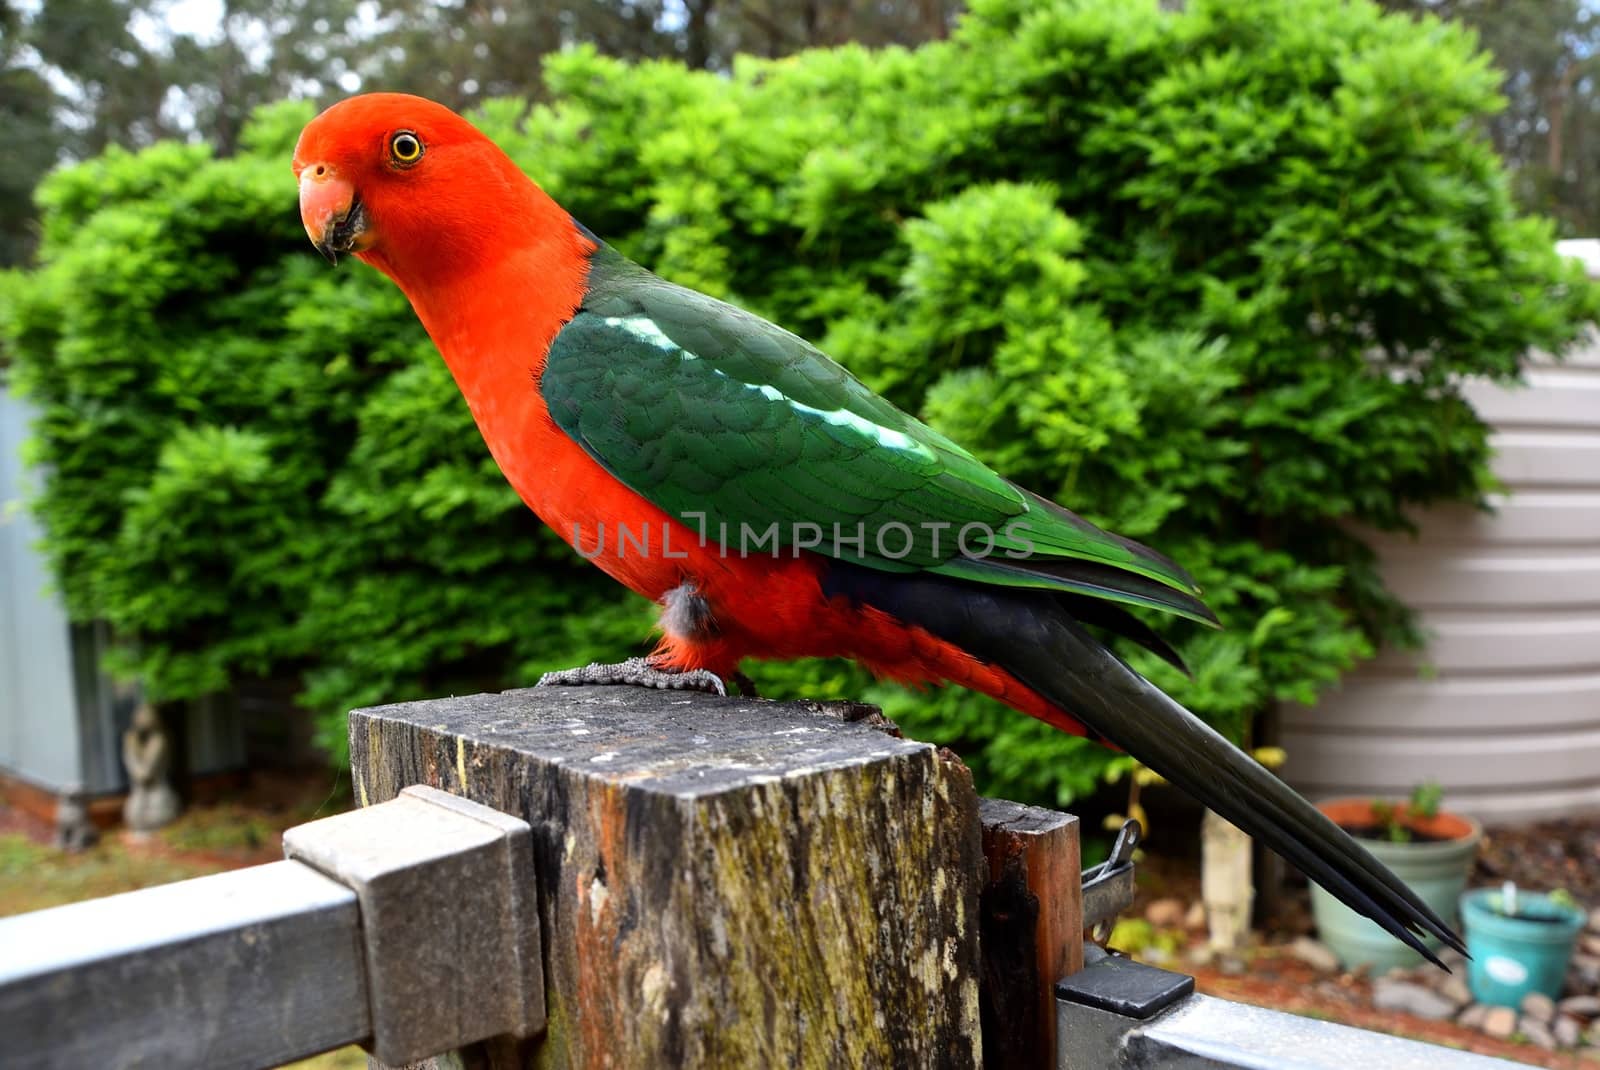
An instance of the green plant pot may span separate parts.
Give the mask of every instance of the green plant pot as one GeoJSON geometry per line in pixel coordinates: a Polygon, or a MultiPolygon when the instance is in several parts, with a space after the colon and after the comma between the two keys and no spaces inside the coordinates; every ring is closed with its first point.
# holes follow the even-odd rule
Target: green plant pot
{"type": "MultiPolygon", "coordinates": [[[[1421,824],[1430,835],[1452,837],[1441,841],[1400,843],[1363,839],[1359,841],[1379,861],[1388,867],[1442,918],[1455,924],[1457,907],[1468,878],[1483,830],[1475,820],[1461,815],[1444,813],[1421,824]]],[[[1314,883],[1311,888],[1313,914],[1320,938],[1348,969],[1367,964],[1376,973],[1395,967],[1409,967],[1423,961],[1420,955],[1385,932],[1374,922],[1352,911],[1314,883]]],[[[1318,804],[1320,809],[1342,827],[1357,827],[1373,823],[1370,798],[1332,800],[1318,804]]],[[[1438,940],[1428,939],[1429,946],[1439,947],[1438,940]]]]}
{"type": "Polygon", "coordinates": [[[1499,889],[1484,888],[1463,895],[1461,905],[1471,959],[1468,974],[1469,987],[1478,1002],[1519,1008],[1523,996],[1534,990],[1558,999],[1575,942],[1588,917],[1583,910],[1553,902],[1543,893],[1519,892],[1516,917],[1497,912],[1490,899],[1500,895],[1499,889]]]}

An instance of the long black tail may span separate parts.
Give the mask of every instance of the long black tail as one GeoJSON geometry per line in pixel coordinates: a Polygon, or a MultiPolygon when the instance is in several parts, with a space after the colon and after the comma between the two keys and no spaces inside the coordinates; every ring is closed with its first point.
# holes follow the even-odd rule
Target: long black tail
{"type": "Polygon", "coordinates": [[[888,574],[833,562],[824,589],[876,607],[1003,668],[1109,742],[1116,745],[1285,858],[1332,894],[1438,965],[1443,965],[1423,941],[1427,933],[1464,952],[1460,937],[1406,886],[1344,831],[1267,770],[1134,671],[1075,620],[1066,603],[1046,592],[985,586],[923,574],[888,574]]]}

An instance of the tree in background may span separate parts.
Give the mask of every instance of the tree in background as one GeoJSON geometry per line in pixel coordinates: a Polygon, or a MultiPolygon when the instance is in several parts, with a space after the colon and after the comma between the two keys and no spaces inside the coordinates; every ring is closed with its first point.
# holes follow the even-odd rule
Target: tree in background
{"type": "MultiPolygon", "coordinates": [[[[1162,623],[1197,672],[1192,682],[1148,658],[1135,664],[1234,736],[1276,699],[1308,701],[1381,643],[1415,638],[1349,521],[1394,531],[1414,505],[1479,500],[1489,484],[1486,430],[1457,389],[1463,375],[1513,379],[1530,347],[1560,352],[1600,310],[1596,288],[1554,252],[1552,227],[1515,211],[1500,162],[1476,126],[1497,109],[1499,77],[1460,28],[1339,0],[1196,0],[1178,14],[1126,0],[980,0],[950,39],[911,51],[844,46],[780,60],[741,59],[729,76],[690,71],[674,59],[630,65],[582,47],[548,59],[544,103],[496,100],[476,114],[483,127],[583,222],[670,278],[732,299],[819,342],[873,386],[1026,485],[1185,562],[1228,630],[1162,623]]],[[[110,152],[46,181],[39,270],[0,276],[0,333],[42,415],[34,454],[53,474],[37,507],[71,615],[113,624],[122,640],[116,662],[160,699],[219,692],[252,675],[297,676],[332,748],[351,706],[526,683],[544,669],[620,654],[644,637],[651,610],[584,565],[519,504],[493,466],[450,379],[397,290],[359,264],[330,269],[305,246],[286,164],[309,102],[260,111],[228,159],[199,144],[110,152]]],[[[869,694],[914,732],[959,747],[988,791],[1061,803],[1123,759],[962,691],[911,696],[830,663],[750,667],[767,694],[869,694]]]]}
{"type": "Polygon", "coordinates": [[[1594,132],[1600,120],[1600,9],[1590,0],[1384,0],[1386,7],[1415,15],[1433,15],[1458,21],[1474,29],[1504,75],[1505,108],[1485,120],[1495,146],[1510,167],[1518,199],[1530,209],[1556,218],[1567,236],[1600,236],[1600,139],[1594,132]]]}
{"type": "Polygon", "coordinates": [[[40,72],[22,64],[20,37],[21,16],[7,3],[0,5],[0,138],[10,148],[0,159],[0,265],[21,263],[31,247],[31,233],[35,217],[30,196],[39,179],[56,163],[66,133],[58,125],[59,96],[40,72]]]}
{"type": "Polygon", "coordinates": [[[382,5],[384,28],[373,35],[369,47],[380,59],[362,68],[366,85],[421,93],[460,110],[497,95],[541,99],[545,86],[540,74],[544,56],[580,44],[592,45],[604,54],[623,58],[676,59],[690,68],[729,72],[738,53],[777,58],[805,49],[854,42],[869,46],[913,45],[947,36],[961,5],[945,0],[578,0],[560,5],[525,4],[509,0],[472,0],[442,4],[434,0],[393,0],[382,5]]]}
{"type": "Polygon", "coordinates": [[[19,263],[31,247],[36,222],[27,196],[42,173],[57,161],[88,158],[113,145],[137,149],[163,138],[206,140],[221,156],[234,153],[246,117],[260,105],[292,96],[326,102],[363,89],[380,88],[428,95],[460,110],[492,97],[541,98],[545,56],[585,43],[618,57],[676,59],[692,68],[728,71],[738,51],[775,58],[806,48],[855,41],[870,45],[912,45],[947,34],[959,5],[949,0],[576,0],[558,5],[494,0],[225,0],[219,25],[200,33],[174,32],[165,20],[168,0],[51,0],[26,14],[16,0],[0,0],[0,56],[6,67],[0,86],[0,131],[11,133],[12,157],[0,165],[0,189],[8,194],[0,213],[0,264],[19,263]]]}
{"type": "MultiPolygon", "coordinates": [[[[728,72],[740,53],[775,59],[810,47],[914,45],[946,37],[965,5],[955,0],[572,0],[561,5],[485,0],[226,0],[220,25],[198,36],[170,32],[164,19],[169,0],[51,0],[25,16],[17,0],[0,0],[0,56],[6,68],[0,87],[0,129],[23,135],[9,142],[22,148],[0,165],[0,189],[9,194],[0,213],[0,264],[20,262],[30,247],[35,220],[25,195],[48,166],[61,159],[83,159],[113,144],[136,149],[165,136],[206,140],[222,155],[233,153],[245,116],[262,103],[302,95],[323,103],[360,89],[385,88],[429,95],[461,110],[498,95],[542,99],[545,56],[584,43],[621,58],[675,59],[692,68],[728,72]]],[[[1600,14],[1591,0],[1382,0],[1390,10],[1457,20],[1476,29],[1504,73],[1505,109],[1481,117],[1513,175],[1515,191],[1526,209],[1555,217],[1567,235],[1600,234],[1600,144],[1590,132],[1600,118],[1600,14]]]]}

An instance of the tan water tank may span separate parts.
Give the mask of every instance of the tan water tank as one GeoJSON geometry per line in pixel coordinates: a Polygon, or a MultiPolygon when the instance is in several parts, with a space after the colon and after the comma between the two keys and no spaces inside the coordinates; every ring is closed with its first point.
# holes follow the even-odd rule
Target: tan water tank
{"type": "MultiPolygon", "coordinates": [[[[1508,488],[1493,516],[1462,508],[1440,509],[1422,517],[1420,538],[1386,537],[1376,541],[1388,585],[1421,616],[1430,639],[1427,651],[1409,655],[1386,653],[1349,676],[1313,708],[1286,708],[1282,721],[1287,779],[1311,798],[1362,794],[1405,795],[1418,780],[1438,779],[1451,807],[1490,822],[1600,810],[1600,338],[1594,338],[1560,364],[1535,359],[1520,390],[1473,384],[1467,396],[1494,431],[1495,471],[1508,488]]],[[[1562,242],[1561,250],[1586,260],[1591,276],[1600,277],[1600,241],[1562,242]]]]}

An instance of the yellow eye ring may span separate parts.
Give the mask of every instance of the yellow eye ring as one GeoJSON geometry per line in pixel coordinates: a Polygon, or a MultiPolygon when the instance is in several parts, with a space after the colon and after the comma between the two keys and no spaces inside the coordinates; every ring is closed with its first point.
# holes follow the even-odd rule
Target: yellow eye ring
{"type": "Polygon", "coordinates": [[[423,155],[423,144],[415,133],[402,130],[392,136],[389,145],[390,156],[397,164],[408,165],[416,163],[423,155]]]}

